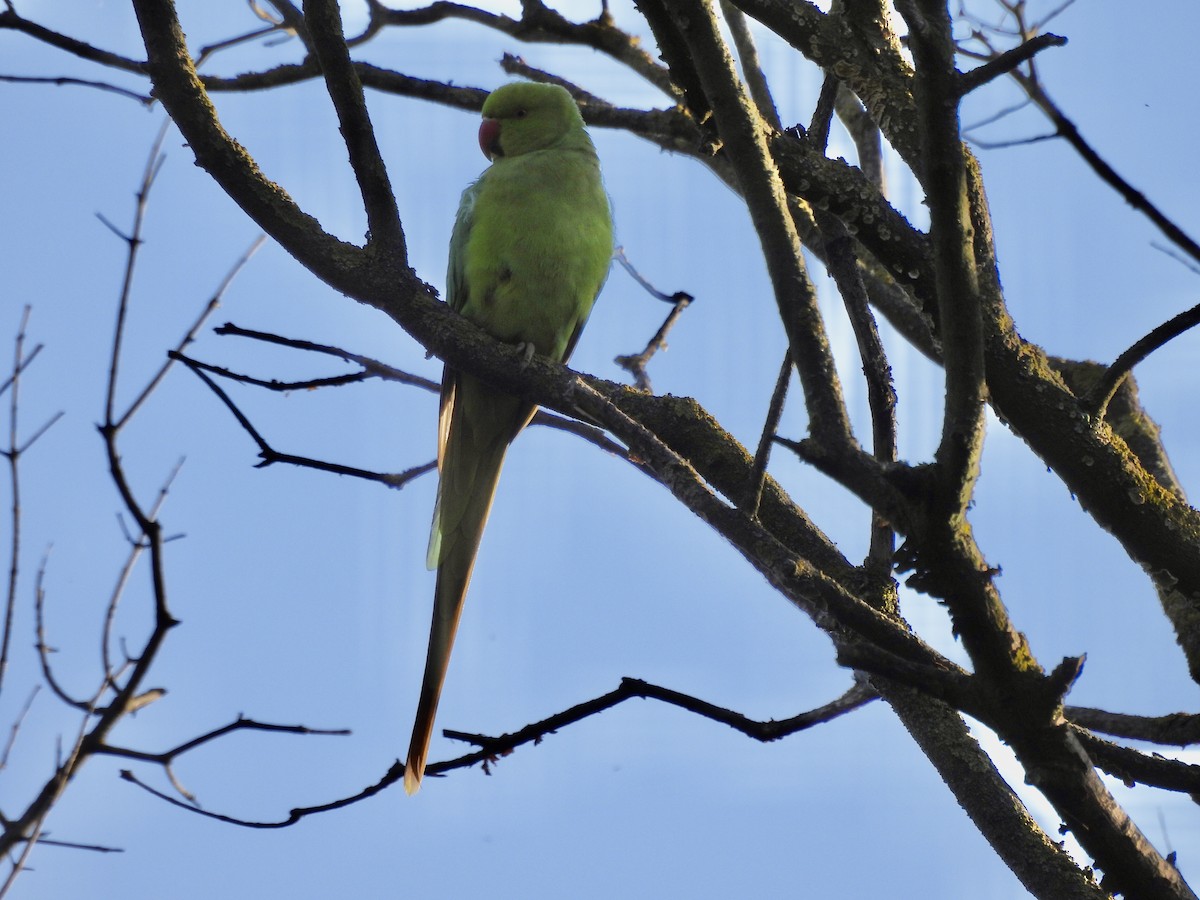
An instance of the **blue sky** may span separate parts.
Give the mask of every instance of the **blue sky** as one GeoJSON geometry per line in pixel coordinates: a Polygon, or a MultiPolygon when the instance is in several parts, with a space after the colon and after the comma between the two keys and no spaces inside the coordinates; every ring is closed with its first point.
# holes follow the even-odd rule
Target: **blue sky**
{"type": "MultiPolygon", "coordinates": [[[[831,724],[768,746],[652,701],[632,702],[503,759],[489,778],[476,769],[429,781],[412,800],[399,790],[281,831],[247,831],[178,811],[117,778],[128,761],[93,759],[48,820],[53,838],[125,848],[119,855],[40,847],[12,896],[170,898],[457,896],[835,896],[1020,897],[1023,890],[970,825],[888,709],[877,703],[831,724]]],[[[179,620],[149,680],[170,693],[117,729],[116,744],[160,751],[244,714],[267,721],[353,730],[350,738],[238,734],[181,758],[175,772],[207,809],[267,821],[373,784],[405,749],[423,661],[433,580],[423,561],[435,483],[427,477],[400,491],[283,465],[256,471],[255,446],[194,376],[175,370],[125,436],[122,453],[146,501],[183,456],[166,509],[171,603],[179,620]]],[[[504,733],[638,676],[762,718],[782,718],[833,699],[851,684],[821,633],[770,590],[736,553],[630,466],[560,433],[531,428],[512,450],[480,557],[439,716],[440,727],[504,733]]],[[[97,633],[126,547],[95,424],[98,420],[125,248],[94,216],[127,226],[138,178],[162,115],[114,95],[78,88],[0,84],[1,145],[0,348],[31,303],[30,340],[47,346],[21,386],[24,430],[63,410],[65,415],[22,462],[25,548],[13,660],[0,702],[6,729],[38,680],[32,648],[33,576],[47,547],[46,606],[58,677],[79,694],[98,681],[97,633]]],[[[1018,440],[992,421],[973,522],[1014,618],[1045,665],[1086,651],[1089,660],[1071,702],[1151,715],[1194,708],[1195,692],[1149,583],[1018,440]]],[[[697,296],[650,371],[657,392],[695,396],[740,440],[755,442],[784,347],[756,240],[739,200],[703,168],[622,134],[596,131],[622,245],[649,280],[697,296]]],[[[1148,329],[1196,302],[1197,276],[1150,245],[1163,240],[1058,141],[981,152],[1006,292],[1021,334],[1064,356],[1108,360],[1148,329]]],[[[1077,2],[1054,25],[1071,43],[1043,54],[1043,81],[1104,156],[1186,228],[1195,228],[1193,47],[1200,11],[1181,0],[1161,4],[1166,28],[1140,36],[1117,3],[1077,2]]],[[[120,393],[133,398],[258,231],[200,170],[174,131],[149,208],[120,393]]],[[[283,396],[239,389],[234,395],[277,449],[396,472],[432,458],[436,400],[410,387],[371,385],[283,396]]],[[[472,115],[379,94],[368,98],[419,275],[440,288],[457,196],[482,167],[472,115]]],[[[336,235],[360,241],[365,223],[327,101],[318,83],[216,100],[222,120],[265,170],[336,235]]],[[[344,347],[436,379],[441,367],[381,314],[336,295],[269,243],[240,275],[213,319],[344,347]]],[[[491,88],[507,80],[495,61],[507,50],[622,105],[663,105],[653,90],[591,51],[519,43],[464,23],[381,36],[363,56],[411,74],[491,88]]],[[[1197,338],[1186,335],[1138,368],[1139,383],[1185,488],[1200,481],[1194,402],[1197,338]]],[[[611,358],[641,349],[666,310],[614,269],[572,364],[606,378],[622,377],[611,358]]],[[[42,689],[0,774],[0,809],[11,815],[50,769],[57,735],[74,735],[79,718],[42,689]]],[[[902,456],[927,459],[940,421],[941,373],[886,334],[900,397],[902,456]]],[[[865,551],[867,514],[842,491],[778,451],[771,470],[852,559],[865,551]]],[[[140,57],[133,15],[122,2],[25,2],[22,14],[109,49],[140,57]]],[[[200,358],[266,377],[307,378],[343,371],[332,363],[205,333],[191,351],[200,358]]],[[[1160,850],[1200,846],[1193,805],[1143,787],[1117,793],[1160,850]]],[[[820,82],[784,45],[765,40],[761,49],[785,121],[807,121],[820,82]]],[[[106,76],[17,35],[0,31],[0,74],[106,76]]],[[[243,3],[182,2],[179,8],[193,47],[255,26],[243,3]]],[[[817,268],[855,421],[866,425],[866,405],[850,332],[817,268]]],[[[926,638],[960,660],[941,611],[929,598],[905,595],[905,613],[926,638]]],[[[253,45],[213,60],[211,72],[233,73],[298,56],[295,44],[253,45]]],[[[122,603],[118,630],[136,647],[150,620],[144,570],[122,603]]],[[[1014,100],[1013,89],[998,84],[967,103],[968,123],[1014,100]]],[[[1049,126],[1027,111],[986,132],[997,139],[1044,133],[1049,126]]],[[[893,202],[920,223],[920,198],[895,165],[889,171],[893,202]]],[[[782,433],[802,436],[803,411],[789,407],[782,433]]],[[[560,8],[573,19],[595,15],[595,5],[573,1],[560,8]]],[[[613,3],[617,23],[637,27],[632,7],[613,3]]],[[[147,781],[169,789],[155,766],[133,767],[147,781]]],[[[457,755],[457,746],[436,738],[431,759],[457,755]]],[[[836,133],[832,153],[851,153],[836,133]]]]}

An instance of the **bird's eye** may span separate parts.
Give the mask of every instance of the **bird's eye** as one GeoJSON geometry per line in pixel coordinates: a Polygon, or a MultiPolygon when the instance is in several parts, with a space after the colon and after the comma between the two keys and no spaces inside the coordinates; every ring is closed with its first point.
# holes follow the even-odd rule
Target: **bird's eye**
{"type": "Polygon", "coordinates": [[[528,110],[524,108],[518,108],[514,114],[514,118],[522,119],[526,117],[528,113],[528,110]]]}

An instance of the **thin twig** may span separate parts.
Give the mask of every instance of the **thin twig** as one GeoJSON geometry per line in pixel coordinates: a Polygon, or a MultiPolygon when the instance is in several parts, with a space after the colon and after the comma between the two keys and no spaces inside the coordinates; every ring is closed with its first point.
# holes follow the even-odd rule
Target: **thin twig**
{"type": "Polygon", "coordinates": [[[1105,371],[1083,403],[1095,417],[1103,418],[1109,404],[1122,382],[1135,366],[1171,340],[1181,335],[1200,323],[1200,303],[1188,310],[1159,325],[1119,355],[1105,371]]]}
{"type": "Polygon", "coordinates": [[[1194,795],[1200,794],[1200,765],[1190,764],[1181,760],[1170,759],[1157,754],[1148,754],[1104,740],[1077,726],[1074,731],[1096,765],[1107,773],[1121,779],[1128,788],[1139,783],[1165,790],[1194,795]]]}
{"type": "Polygon", "coordinates": [[[35,621],[36,649],[38,653],[43,676],[51,691],[64,703],[76,709],[83,710],[87,709],[87,702],[73,697],[58,683],[50,663],[50,654],[56,651],[46,642],[46,631],[44,614],[45,596],[44,582],[49,559],[49,550],[42,559],[35,577],[35,621]]]}
{"type": "Polygon", "coordinates": [[[88,87],[116,94],[136,101],[147,108],[155,102],[151,96],[134,91],[106,82],[62,76],[52,77],[44,77],[5,75],[0,74],[0,82],[34,84],[49,84],[59,86],[67,85],[88,87]]]}
{"type": "Polygon", "coordinates": [[[752,466],[751,472],[750,489],[747,493],[746,509],[752,520],[758,517],[770,454],[779,426],[793,369],[791,354],[787,351],[784,355],[774,388],[752,466]]]}
{"type": "Polygon", "coordinates": [[[614,359],[615,363],[633,375],[636,387],[647,392],[652,391],[652,385],[646,370],[648,362],[658,351],[667,349],[666,337],[684,311],[692,301],[691,295],[683,295],[668,314],[659,328],[641,352],[637,354],[619,356],[614,359]]]}
{"type": "Polygon", "coordinates": [[[693,296],[681,290],[669,295],[656,288],[640,274],[627,257],[622,246],[614,251],[614,258],[635,280],[643,289],[657,300],[673,304],[673,308],[644,349],[638,354],[617,356],[613,361],[634,376],[636,388],[651,392],[652,386],[646,369],[650,360],[658,351],[666,349],[666,337],[683,312],[694,300],[693,296]]]}
{"type": "Polygon", "coordinates": [[[244,337],[262,342],[335,357],[361,366],[364,371],[375,377],[403,384],[412,385],[436,393],[440,391],[440,383],[391,367],[377,360],[336,347],[314,343],[306,340],[289,338],[271,333],[242,328],[232,323],[227,323],[214,329],[214,333],[223,336],[229,335],[244,337]]]}
{"type": "MultiPolygon", "coordinates": [[[[895,463],[897,455],[896,393],[888,360],[869,301],[851,236],[842,222],[826,212],[817,209],[816,218],[825,241],[826,264],[837,285],[855,336],[866,384],[872,427],[872,455],[883,464],[895,463]]],[[[889,578],[895,547],[895,529],[878,510],[872,510],[871,537],[867,565],[880,578],[889,578]]]]}
{"type": "Polygon", "coordinates": [[[129,234],[122,233],[99,213],[100,220],[127,243],[126,261],[119,301],[117,319],[113,340],[105,408],[105,422],[116,426],[115,409],[119,362],[124,335],[127,311],[131,297],[134,273],[142,240],[141,236],[149,197],[155,179],[165,159],[161,149],[171,123],[171,119],[165,119],[153,143],[145,165],[141,182],[136,195],[133,229],[129,234]]]}
{"type": "MultiPolygon", "coordinates": [[[[129,535],[130,551],[120,571],[115,585],[108,600],[100,644],[103,669],[114,691],[120,690],[116,681],[117,671],[111,660],[110,649],[117,610],[135,566],[148,546],[144,540],[129,535]]],[[[184,463],[182,457],[177,462],[160,488],[156,501],[149,513],[149,518],[157,520],[169,492],[184,463]]]]}
{"type": "Polygon", "coordinates": [[[1060,137],[1068,142],[1095,173],[1130,205],[1151,220],[1168,239],[1195,261],[1200,262],[1200,245],[1148,198],[1115,170],[1082,135],[1076,125],[1049,96],[1038,81],[1035,68],[1028,74],[1014,69],[1010,73],[1029,98],[1055,125],[1055,133],[1016,141],[985,143],[976,139],[975,143],[988,148],[1012,146],[1060,137]]]}
{"type": "MultiPolygon", "coordinates": [[[[482,764],[486,773],[497,756],[508,753],[522,745],[539,742],[547,735],[634,698],[657,699],[729,726],[753,738],[764,742],[776,740],[834,719],[861,707],[877,698],[874,688],[860,680],[843,695],[828,704],[782,720],[759,721],[688,695],[636,679],[623,678],[619,687],[611,692],[529,725],[511,734],[494,738],[446,730],[445,737],[476,743],[481,748],[457,758],[429,765],[426,771],[427,776],[443,775],[447,772],[482,764]]],[[[405,766],[397,762],[374,784],[352,795],[320,805],[292,809],[286,818],[273,821],[257,821],[238,818],[202,809],[177,799],[144,783],[128,770],[121,771],[121,777],[170,804],[210,819],[254,829],[284,829],[310,816],[346,807],[376,795],[402,779],[405,766]]]]}
{"type": "Polygon", "coordinates": [[[185,365],[213,391],[259,448],[260,461],[255,468],[262,468],[278,463],[282,463],[377,482],[396,489],[400,489],[416,478],[436,468],[436,461],[431,461],[399,473],[381,473],[336,463],[276,451],[258,431],[229,395],[207,373],[197,361],[173,351],[171,357],[185,365]]]}
{"type": "Polygon", "coordinates": [[[14,344],[14,357],[12,373],[0,393],[5,389],[10,389],[8,448],[4,454],[8,462],[11,500],[10,511],[10,523],[11,531],[9,547],[10,557],[5,603],[3,632],[0,638],[0,689],[6,675],[16,601],[20,560],[21,514],[19,463],[20,456],[18,419],[19,409],[20,375],[28,363],[25,356],[24,345],[31,307],[26,305],[21,316],[14,344]]]}
{"type": "Polygon", "coordinates": [[[1009,73],[1041,51],[1049,47],[1066,46],[1067,38],[1055,34],[1045,33],[1035,36],[1019,45],[993,58],[986,63],[960,75],[958,88],[960,96],[964,95],[999,77],[1009,73]]]}
{"type": "Polygon", "coordinates": [[[210,742],[237,731],[245,730],[287,734],[333,736],[347,736],[351,734],[350,729],[323,729],[300,725],[286,725],[264,722],[241,716],[234,721],[179,744],[167,750],[155,753],[110,745],[106,745],[96,750],[100,754],[156,763],[166,766],[173,762],[181,756],[210,742]]]}
{"type": "MultiPolygon", "coordinates": [[[[219,305],[232,282],[266,241],[266,235],[259,235],[225,275],[197,318],[187,330],[174,349],[180,353],[187,345],[194,341],[200,329],[219,305]]],[[[129,406],[125,412],[115,423],[115,428],[120,429],[133,417],[144,402],[157,388],[171,368],[173,361],[168,354],[167,359],[138,396],[129,406]]]]}
{"type": "Polygon", "coordinates": [[[35,684],[21,710],[15,719],[11,727],[8,739],[0,756],[0,770],[6,769],[9,756],[14,746],[21,727],[32,706],[35,699],[42,686],[35,684]]]}
{"type": "MultiPolygon", "coordinates": [[[[215,334],[239,336],[272,344],[335,357],[360,366],[362,371],[343,375],[289,382],[258,378],[192,359],[189,365],[230,380],[280,392],[292,390],[339,386],[357,383],[373,378],[416,387],[434,394],[441,390],[438,382],[395,368],[372,358],[340,348],[243,328],[229,322],[213,330],[215,334]]],[[[601,429],[540,409],[530,423],[577,435],[609,453],[627,459],[625,449],[607,437],[601,429]]],[[[399,475],[385,476],[385,483],[400,487],[404,481],[393,483],[397,479],[407,480],[416,469],[399,475]]],[[[426,471],[423,467],[417,475],[426,471]]]]}

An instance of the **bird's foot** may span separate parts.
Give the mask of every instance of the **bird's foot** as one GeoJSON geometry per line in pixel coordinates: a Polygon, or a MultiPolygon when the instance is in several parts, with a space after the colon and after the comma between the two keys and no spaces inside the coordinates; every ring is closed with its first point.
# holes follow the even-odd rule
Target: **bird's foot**
{"type": "Polygon", "coordinates": [[[527,368],[533,357],[536,349],[533,343],[522,341],[516,345],[516,350],[522,354],[522,360],[520,364],[521,371],[527,368]]]}

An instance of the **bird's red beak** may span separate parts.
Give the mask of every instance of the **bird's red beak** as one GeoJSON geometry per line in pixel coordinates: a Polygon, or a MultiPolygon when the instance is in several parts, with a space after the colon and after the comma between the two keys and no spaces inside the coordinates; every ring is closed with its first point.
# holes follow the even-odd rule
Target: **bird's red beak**
{"type": "Polygon", "coordinates": [[[484,118],[479,129],[479,144],[484,155],[490,160],[503,155],[500,143],[500,137],[501,123],[498,119],[484,118]]]}

